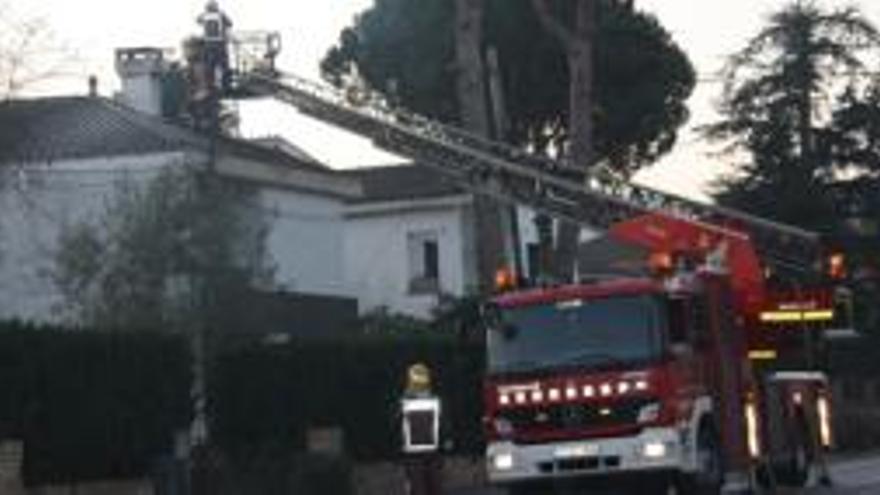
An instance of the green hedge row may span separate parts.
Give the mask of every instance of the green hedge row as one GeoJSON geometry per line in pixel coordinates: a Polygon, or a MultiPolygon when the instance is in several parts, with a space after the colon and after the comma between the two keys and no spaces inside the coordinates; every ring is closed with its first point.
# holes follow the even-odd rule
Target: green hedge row
{"type": "Polygon", "coordinates": [[[94,479],[139,476],[149,473],[157,457],[171,452],[174,431],[187,426],[189,421],[190,358],[187,344],[182,339],[152,334],[114,334],[31,326],[14,322],[0,323],[0,435],[5,438],[17,438],[25,441],[24,477],[27,484],[57,483],[94,479]]]}
{"type": "MultiPolygon", "coordinates": [[[[479,343],[468,343],[434,332],[416,330],[407,333],[360,336],[346,341],[296,341],[282,345],[256,345],[226,351],[215,358],[208,373],[212,438],[232,459],[262,458],[273,453],[290,455],[305,448],[307,429],[315,427],[342,427],[348,454],[359,460],[389,459],[398,456],[400,441],[398,407],[408,365],[424,361],[434,370],[436,389],[444,401],[445,431],[454,451],[477,454],[484,448],[481,435],[483,348],[479,343]]],[[[0,322],[0,437],[22,439],[25,443],[24,477],[29,485],[149,475],[158,457],[171,454],[174,432],[187,427],[190,419],[191,357],[185,339],[154,334],[105,333],[82,330],[66,330],[0,322]]]]}
{"type": "Polygon", "coordinates": [[[246,457],[267,449],[283,452],[305,448],[306,429],[316,427],[341,427],[344,433],[346,452],[359,460],[389,459],[398,455],[400,442],[398,407],[407,367],[416,362],[426,362],[433,371],[436,390],[443,399],[445,429],[455,451],[465,453],[479,453],[483,447],[481,431],[483,348],[478,344],[460,342],[453,338],[438,338],[417,332],[412,335],[361,337],[343,342],[317,341],[291,343],[287,345],[253,347],[224,355],[216,362],[211,383],[213,430],[214,437],[228,452],[246,457]]]}

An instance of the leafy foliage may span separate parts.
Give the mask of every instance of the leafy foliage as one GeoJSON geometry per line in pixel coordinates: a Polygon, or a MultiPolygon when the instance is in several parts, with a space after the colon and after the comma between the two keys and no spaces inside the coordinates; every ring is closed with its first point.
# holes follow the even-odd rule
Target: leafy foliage
{"type": "Polygon", "coordinates": [[[134,330],[178,329],[197,323],[221,324],[223,311],[233,307],[240,294],[256,285],[271,283],[273,270],[266,260],[265,239],[268,229],[265,216],[252,202],[253,193],[243,186],[201,175],[185,167],[181,169],[165,169],[146,185],[128,179],[121,182],[97,221],[74,224],[62,230],[52,278],[64,297],[65,308],[72,319],[95,327],[134,330]]]}
{"type": "Polygon", "coordinates": [[[706,128],[708,137],[725,143],[725,152],[746,154],[748,160],[739,164],[737,174],[724,178],[718,185],[716,197],[720,202],[766,216],[815,228],[827,228],[835,219],[833,200],[827,192],[845,164],[850,173],[860,174],[870,170],[874,159],[866,156],[858,133],[874,133],[869,102],[856,96],[864,85],[864,51],[880,45],[880,33],[854,8],[826,11],[810,1],[795,1],[770,17],[768,24],[742,50],[731,57],[725,72],[725,86],[720,109],[724,120],[706,128]],[[842,98],[834,96],[841,87],[849,88],[842,98]]]}
{"type": "Polygon", "coordinates": [[[838,105],[833,114],[834,148],[837,169],[843,172],[855,172],[873,179],[880,179],[880,80],[874,79],[862,92],[850,86],[838,100],[838,105]]]}
{"type": "MultiPolygon", "coordinates": [[[[602,1],[599,8],[596,65],[596,101],[594,111],[596,123],[596,156],[608,160],[620,173],[629,174],[667,153],[675,143],[677,130],[688,118],[686,103],[695,83],[695,75],[688,58],[653,16],[632,11],[618,2],[602,1]]],[[[334,84],[342,84],[344,76],[356,68],[369,85],[387,95],[388,87],[397,87],[396,95],[389,96],[412,110],[449,122],[458,122],[459,112],[455,89],[454,3],[448,0],[408,1],[404,0],[382,0],[358,17],[354,25],[342,31],[337,45],[331,48],[322,62],[323,75],[334,84]]],[[[541,26],[528,0],[489,0],[486,4],[485,46],[497,47],[509,121],[508,141],[543,149],[553,144],[561,147],[567,140],[569,78],[565,52],[559,42],[541,26]]]]}

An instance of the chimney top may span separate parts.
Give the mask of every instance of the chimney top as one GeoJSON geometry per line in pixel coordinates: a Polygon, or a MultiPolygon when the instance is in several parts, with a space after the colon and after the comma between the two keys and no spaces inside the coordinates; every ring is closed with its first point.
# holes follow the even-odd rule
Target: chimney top
{"type": "Polygon", "coordinates": [[[164,52],[161,48],[151,47],[136,47],[134,48],[121,48],[116,50],[116,71],[123,77],[133,77],[149,75],[153,75],[161,73],[164,67],[164,52]]]}
{"type": "Polygon", "coordinates": [[[168,69],[163,49],[152,47],[118,48],[115,53],[116,70],[121,79],[122,85],[119,101],[133,109],[155,116],[161,115],[162,109],[162,75],[168,69]]]}

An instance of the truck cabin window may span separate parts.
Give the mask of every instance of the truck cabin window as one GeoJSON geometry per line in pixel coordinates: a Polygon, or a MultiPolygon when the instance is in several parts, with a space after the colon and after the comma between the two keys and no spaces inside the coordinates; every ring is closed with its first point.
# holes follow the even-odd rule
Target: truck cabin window
{"type": "Polygon", "coordinates": [[[497,323],[488,331],[488,363],[490,372],[499,373],[520,372],[571,367],[597,369],[623,368],[650,362],[660,357],[661,339],[660,312],[663,308],[659,298],[650,295],[613,297],[591,300],[571,300],[499,309],[497,323]]]}
{"type": "Polygon", "coordinates": [[[667,338],[671,351],[675,354],[705,347],[709,342],[710,337],[707,302],[705,295],[696,295],[692,296],[673,296],[669,298],[667,306],[667,338]]]}

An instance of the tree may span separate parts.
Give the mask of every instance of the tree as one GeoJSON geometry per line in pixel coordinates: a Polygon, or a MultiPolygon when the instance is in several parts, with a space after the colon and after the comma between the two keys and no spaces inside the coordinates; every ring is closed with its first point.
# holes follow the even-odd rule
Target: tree
{"type": "Polygon", "coordinates": [[[271,284],[273,269],[267,261],[265,242],[267,224],[265,215],[253,202],[253,193],[247,188],[212,176],[206,177],[188,168],[177,170],[168,168],[146,185],[125,180],[120,183],[96,221],[74,224],[62,229],[52,279],[64,297],[64,308],[73,320],[103,329],[133,331],[174,329],[185,330],[197,324],[218,329],[241,294],[255,287],[271,284]]]}
{"type": "Polygon", "coordinates": [[[12,98],[26,88],[60,75],[71,59],[71,53],[65,49],[53,33],[45,19],[38,17],[28,17],[19,15],[8,5],[0,0],[0,99],[12,98]]]}
{"type": "Polygon", "coordinates": [[[552,0],[532,0],[531,2],[539,20],[547,32],[553,35],[562,47],[566,55],[569,78],[568,132],[570,136],[567,156],[575,163],[587,166],[591,164],[593,152],[593,86],[594,78],[593,69],[596,14],[596,0],[569,2],[568,8],[574,10],[572,17],[574,21],[571,27],[566,27],[561,18],[555,16],[551,10],[554,3],[559,3],[552,0]]]}
{"type": "Polygon", "coordinates": [[[742,50],[731,57],[724,74],[725,85],[720,108],[723,120],[706,128],[707,135],[712,139],[726,143],[724,151],[730,153],[745,153],[748,161],[738,164],[736,174],[722,179],[717,186],[716,197],[719,202],[769,217],[809,227],[827,230],[835,221],[834,209],[827,191],[838,177],[841,146],[854,129],[844,130],[849,112],[841,113],[836,110],[845,107],[853,108],[855,89],[864,85],[864,51],[880,45],[880,36],[874,26],[853,7],[826,12],[811,1],[795,1],[771,16],[768,23],[742,50]],[[835,99],[833,93],[846,86],[850,97],[835,99]]]}
{"type": "Polygon", "coordinates": [[[880,80],[875,78],[861,90],[850,85],[837,100],[837,104],[832,115],[830,141],[836,169],[851,175],[855,172],[863,178],[880,179],[880,80]]]}
{"type": "MultiPolygon", "coordinates": [[[[489,0],[484,2],[437,0],[416,3],[403,0],[382,0],[341,33],[338,45],[330,49],[321,66],[327,80],[340,85],[343,75],[356,67],[370,85],[380,91],[393,85],[399,93],[391,96],[413,110],[481,132],[484,125],[473,126],[475,109],[487,116],[485,105],[476,105],[474,98],[485,101],[485,87],[479,95],[471,67],[478,65],[474,21],[483,18],[482,53],[489,47],[498,49],[507,114],[510,118],[508,135],[495,136],[542,152],[553,146],[573,162],[587,168],[598,158],[624,179],[670,150],[675,142],[677,129],[689,116],[685,103],[694,86],[694,73],[689,61],[655,18],[634,11],[631,3],[608,0],[489,0]],[[460,20],[472,15],[464,30],[460,20]],[[472,89],[466,93],[460,91],[463,83],[472,89]]],[[[578,229],[563,223],[552,265],[557,277],[566,279],[573,265],[578,229]]],[[[541,224],[544,272],[549,268],[547,218],[541,224]]]]}
{"type": "MultiPolygon", "coordinates": [[[[597,0],[594,99],[593,108],[585,110],[594,120],[594,158],[605,160],[626,177],[668,152],[675,143],[678,128],[688,119],[686,103],[696,80],[690,61],[654,17],[633,10],[614,0],[597,0]]],[[[455,10],[451,0],[428,0],[417,2],[402,0],[382,0],[356,18],[354,25],[343,30],[336,45],[330,48],[321,65],[325,79],[340,85],[344,75],[355,68],[376,91],[385,92],[390,85],[397,88],[396,98],[408,109],[451,123],[462,124],[456,90],[455,10]]],[[[570,74],[566,48],[542,26],[530,0],[486,0],[482,46],[497,48],[510,123],[506,141],[543,151],[552,145],[562,149],[569,140],[570,74]]],[[[557,18],[572,18],[566,11],[577,3],[566,1],[550,5],[557,18]]]]}

